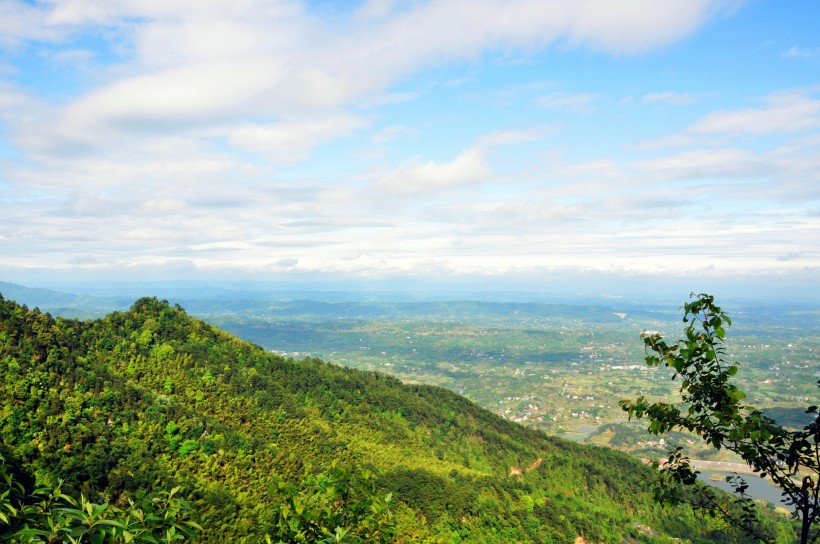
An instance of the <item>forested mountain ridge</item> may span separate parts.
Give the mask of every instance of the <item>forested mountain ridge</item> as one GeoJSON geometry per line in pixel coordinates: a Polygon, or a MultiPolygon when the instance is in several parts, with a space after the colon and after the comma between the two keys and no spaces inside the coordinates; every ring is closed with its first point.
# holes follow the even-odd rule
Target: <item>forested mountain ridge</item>
{"type": "Polygon", "coordinates": [[[257,542],[275,520],[282,499],[278,483],[298,481],[307,466],[318,468],[334,461],[346,466],[372,466],[380,471],[379,486],[391,492],[399,542],[570,542],[581,536],[588,542],[666,542],[673,536],[697,542],[741,542],[743,538],[724,532],[718,522],[699,519],[686,510],[660,511],[647,490],[652,470],[629,457],[609,450],[575,445],[511,423],[442,388],[403,384],[385,375],[340,368],[315,359],[295,361],[274,355],[188,316],[182,309],[151,298],[140,299],[130,309],[92,321],[66,320],[0,298],[0,438],[20,464],[47,482],[65,479],[65,489],[118,503],[180,484],[205,530],[198,539],[203,542],[257,542]]]}

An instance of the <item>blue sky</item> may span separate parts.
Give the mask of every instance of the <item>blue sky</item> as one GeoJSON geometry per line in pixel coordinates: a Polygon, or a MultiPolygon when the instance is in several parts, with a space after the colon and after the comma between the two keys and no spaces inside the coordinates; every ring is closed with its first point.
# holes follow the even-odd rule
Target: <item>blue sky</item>
{"type": "Polygon", "coordinates": [[[48,2],[0,1],[0,279],[42,284],[67,280],[233,279],[385,282],[412,279],[481,282],[512,289],[593,281],[602,290],[621,281],[685,284],[689,278],[709,278],[723,284],[818,289],[820,237],[820,5],[816,1],[602,0],[504,1],[478,0],[322,2],[247,0],[52,0],[48,2]]]}

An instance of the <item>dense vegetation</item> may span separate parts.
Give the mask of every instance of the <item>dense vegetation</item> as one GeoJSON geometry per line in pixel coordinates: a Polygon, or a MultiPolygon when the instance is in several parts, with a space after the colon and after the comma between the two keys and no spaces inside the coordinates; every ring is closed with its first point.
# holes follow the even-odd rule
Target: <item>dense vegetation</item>
{"type": "Polygon", "coordinates": [[[27,474],[6,464],[6,458],[0,453],[0,541],[10,541],[16,544],[49,544],[62,542],[100,544],[168,544],[192,538],[200,528],[196,522],[187,519],[191,509],[187,502],[175,496],[180,488],[160,492],[147,503],[139,505],[129,501],[126,507],[120,507],[106,503],[94,503],[81,495],[78,500],[63,493],[61,485],[33,487],[34,480],[27,474]]]}
{"type": "MultiPolygon", "coordinates": [[[[299,484],[317,484],[310,474],[331,474],[336,466],[350,468],[342,474],[368,474],[386,506],[388,493],[397,542],[572,542],[581,535],[589,542],[668,542],[672,536],[698,542],[746,542],[719,521],[699,518],[686,509],[661,512],[645,489],[652,470],[620,452],[569,443],[501,419],[457,395],[437,387],[403,384],[388,376],[337,367],[315,359],[296,361],[274,355],[191,318],[182,309],[154,299],[139,299],[130,310],[87,322],[53,317],[0,298],[0,438],[17,465],[11,469],[34,474],[42,485],[61,485],[67,494],[124,508],[132,501],[145,502],[152,494],[179,486],[181,497],[193,507],[204,530],[197,538],[202,542],[259,542],[267,534],[281,534],[288,504],[318,496],[299,484]]],[[[764,529],[779,535],[785,524],[769,516],[764,529]]]]}

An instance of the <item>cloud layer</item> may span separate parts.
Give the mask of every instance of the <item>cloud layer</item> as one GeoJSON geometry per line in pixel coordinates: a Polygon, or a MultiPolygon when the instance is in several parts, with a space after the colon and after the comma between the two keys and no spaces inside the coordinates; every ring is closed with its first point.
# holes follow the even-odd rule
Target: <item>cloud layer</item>
{"type": "MultiPolygon", "coordinates": [[[[9,61],[0,65],[0,248],[4,255],[0,274],[42,269],[104,276],[131,270],[188,276],[193,271],[215,275],[336,274],[370,277],[435,274],[490,275],[567,270],[686,275],[708,270],[714,274],[789,273],[818,267],[820,104],[817,85],[790,77],[772,78],[768,89],[735,87],[730,73],[711,88],[685,87],[673,72],[702,57],[697,40],[711,26],[730,25],[745,12],[743,2],[714,0],[542,1],[441,0],[400,2],[369,0],[350,7],[285,0],[117,1],[58,0],[36,4],[11,0],[0,5],[0,45],[9,61]]],[[[810,43],[779,52],[771,63],[809,59],[816,46],[810,43]]]]}

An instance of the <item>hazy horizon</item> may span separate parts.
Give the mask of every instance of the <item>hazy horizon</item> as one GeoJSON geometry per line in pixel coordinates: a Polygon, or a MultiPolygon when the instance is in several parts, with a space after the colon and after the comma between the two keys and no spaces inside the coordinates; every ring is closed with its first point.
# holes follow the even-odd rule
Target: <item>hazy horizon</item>
{"type": "Polygon", "coordinates": [[[791,289],[742,286],[699,282],[700,288],[687,287],[684,282],[674,284],[658,281],[636,281],[616,284],[607,283],[604,277],[600,284],[592,282],[572,288],[566,283],[547,285],[478,282],[439,282],[430,280],[394,279],[374,282],[325,279],[321,281],[307,281],[185,280],[105,281],[84,282],[66,278],[56,281],[39,282],[11,281],[0,277],[0,294],[4,294],[4,283],[32,290],[43,289],[57,293],[123,300],[128,305],[139,297],[152,296],[173,300],[240,300],[271,297],[287,300],[312,300],[328,302],[383,302],[455,300],[497,302],[588,304],[607,306],[622,304],[633,305],[658,305],[675,310],[689,299],[690,293],[706,292],[715,295],[720,304],[754,304],[768,305],[787,304],[791,307],[817,308],[820,303],[820,296],[813,290],[796,286],[791,289]]]}

